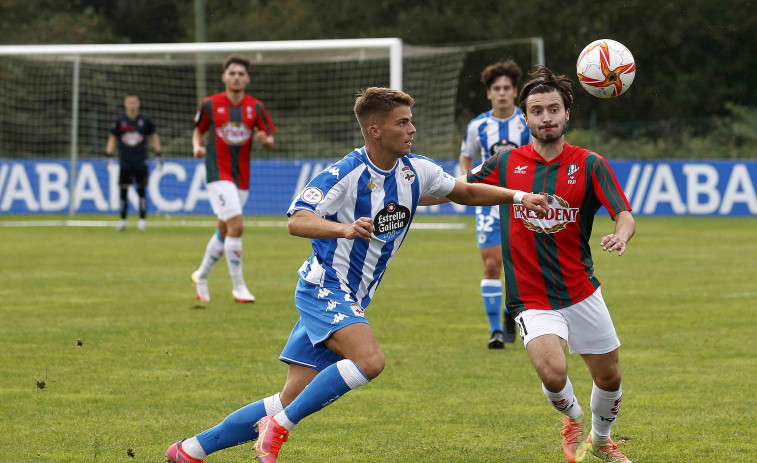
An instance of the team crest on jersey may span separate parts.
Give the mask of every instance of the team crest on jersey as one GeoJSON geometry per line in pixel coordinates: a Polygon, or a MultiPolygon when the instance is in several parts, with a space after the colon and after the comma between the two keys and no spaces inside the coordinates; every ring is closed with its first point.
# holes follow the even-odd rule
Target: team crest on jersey
{"type": "Polygon", "coordinates": [[[411,184],[415,181],[416,175],[409,166],[404,166],[401,170],[401,176],[406,183],[411,184]]]}
{"type": "Polygon", "coordinates": [[[374,232],[377,237],[381,239],[388,240],[393,238],[399,234],[410,223],[410,211],[408,208],[390,201],[387,206],[379,211],[373,219],[375,229],[374,232]]]}
{"type": "Polygon", "coordinates": [[[316,187],[309,187],[304,189],[300,196],[303,201],[310,204],[319,204],[324,198],[323,191],[316,187]]]}
{"type": "Polygon", "coordinates": [[[247,106],[246,109],[247,115],[248,117],[252,117],[252,108],[251,106],[247,106]]]}
{"type": "Polygon", "coordinates": [[[537,233],[545,233],[552,234],[566,228],[568,224],[578,221],[579,212],[579,208],[571,208],[568,202],[562,198],[556,195],[550,195],[550,207],[546,217],[540,220],[535,213],[526,209],[523,205],[519,204],[513,205],[513,213],[515,218],[521,220],[526,228],[537,233]]]}
{"type": "Polygon", "coordinates": [[[226,110],[226,108],[224,107],[218,107],[217,109],[217,113],[220,114],[225,114],[226,110]]]}
{"type": "Polygon", "coordinates": [[[233,122],[228,122],[222,126],[216,129],[216,134],[228,144],[231,145],[242,145],[250,139],[252,131],[246,125],[233,122]]]}
{"type": "Polygon", "coordinates": [[[510,140],[505,139],[493,144],[490,148],[490,157],[510,150],[518,146],[510,140]]]}
{"type": "Polygon", "coordinates": [[[574,180],[574,176],[578,171],[580,169],[578,165],[574,163],[570,163],[566,168],[567,174],[571,180],[574,180]]]}

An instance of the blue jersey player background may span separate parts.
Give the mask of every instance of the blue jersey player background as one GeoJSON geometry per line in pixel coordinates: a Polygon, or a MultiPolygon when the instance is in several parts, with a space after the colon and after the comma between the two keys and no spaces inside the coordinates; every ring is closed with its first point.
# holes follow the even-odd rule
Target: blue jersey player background
{"type": "Polygon", "coordinates": [[[366,144],[317,175],[290,206],[288,228],[290,234],[312,240],[313,254],[300,266],[294,304],[300,315],[279,358],[288,365],[287,379],[281,392],[240,408],[217,425],[186,440],[173,444],[166,452],[166,462],[197,463],[218,450],[256,439],[255,448],[257,458],[264,463],[274,463],[290,432],[300,420],[320,410],[351,390],[367,384],[381,373],[385,363],[384,356],[366,316],[366,311],[391,261],[399,249],[408,231],[421,196],[430,195],[469,205],[489,205],[517,202],[543,216],[548,209],[546,196],[481,184],[470,184],[454,179],[430,159],[410,153],[415,129],[412,123],[413,99],[405,93],[390,89],[372,87],[358,94],[354,108],[366,144]]]}
{"type": "MultiPolygon", "coordinates": [[[[523,116],[522,110],[515,105],[518,81],[521,75],[521,70],[513,60],[493,64],[485,68],[481,75],[481,80],[487,88],[487,97],[490,101],[492,109],[481,114],[472,120],[467,126],[461,148],[460,165],[463,176],[474,167],[474,160],[484,161],[502,151],[531,143],[530,131],[523,116]]],[[[490,206],[478,206],[476,210],[476,236],[484,267],[483,277],[481,281],[481,293],[490,327],[489,348],[498,349],[504,348],[506,342],[515,342],[515,323],[512,317],[505,312],[505,325],[503,330],[501,319],[503,291],[501,277],[503,265],[502,259],[499,208],[490,206]]]]}

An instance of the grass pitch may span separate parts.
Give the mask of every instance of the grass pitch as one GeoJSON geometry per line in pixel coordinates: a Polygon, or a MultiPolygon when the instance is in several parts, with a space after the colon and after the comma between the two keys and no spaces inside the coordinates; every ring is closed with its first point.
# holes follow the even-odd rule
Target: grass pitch
{"type": "MultiPolygon", "coordinates": [[[[235,409],[280,390],[287,368],[276,359],[297,316],[292,302],[297,268],[310,253],[309,241],[289,236],[283,226],[248,227],[245,233],[245,277],[259,302],[243,306],[232,301],[226,263],[221,261],[210,277],[212,302],[198,306],[189,279],[213,230],[210,226],[171,227],[160,218],[151,218],[149,231],[117,233],[112,227],[5,227],[0,224],[0,452],[2,462],[159,462],[168,445],[214,425],[235,409]]],[[[367,313],[388,361],[382,376],[300,423],[281,452],[280,462],[563,462],[559,437],[560,415],[548,405],[520,341],[500,352],[487,350],[488,328],[478,290],[482,267],[474,240],[473,219],[444,218],[467,226],[460,230],[413,230],[395,259],[367,313]]],[[[757,459],[755,391],[757,334],[757,218],[637,218],[637,233],[624,257],[602,253],[598,238],[613,229],[610,219],[599,217],[592,242],[597,272],[621,340],[624,400],[612,437],[629,441],[621,448],[635,462],[745,462],[757,459]]],[[[579,356],[570,356],[570,375],[581,405],[588,411],[591,380],[579,356]]],[[[249,443],[211,455],[207,462],[250,462],[253,454],[249,443]]]]}

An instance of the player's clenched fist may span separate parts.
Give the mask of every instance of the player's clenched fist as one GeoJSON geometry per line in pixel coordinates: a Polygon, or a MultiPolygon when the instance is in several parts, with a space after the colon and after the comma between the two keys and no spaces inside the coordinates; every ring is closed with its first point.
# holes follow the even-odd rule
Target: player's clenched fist
{"type": "Polygon", "coordinates": [[[534,194],[528,193],[523,196],[521,201],[522,205],[527,209],[536,213],[540,219],[545,217],[549,208],[549,202],[550,198],[546,195],[540,194],[534,194]]]}
{"type": "Polygon", "coordinates": [[[344,238],[350,239],[361,238],[370,242],[370,237],[374,230],[372,219],[367,217],[361,217],[344,229],[344,238]]]}
{"type": "Polygon", "coordinates": [[[193,156],[196,158],[200,159],[205,157],[206,153],[206,148],[203,146],[195,146],[193,150],[193,156]]]}

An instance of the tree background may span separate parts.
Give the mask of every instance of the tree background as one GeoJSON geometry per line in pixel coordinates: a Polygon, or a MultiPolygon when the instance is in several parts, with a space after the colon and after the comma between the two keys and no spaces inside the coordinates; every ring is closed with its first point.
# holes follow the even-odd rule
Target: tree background
{"type": "MultiPolygon", "coordinates": [[[[631,90],[616,100],[599,100],[577,89],[574,109],[571,119],[573,128],[597,128],[622,139],[663,139],[673,146],[687,143],[687,139],[708,134],[713,144],[730,143],[742,157],[756,154],[753,143],[757,140],[757,60],[753,58],[757,25],[754,2],[727,0],[654,1],[650,0],[607,1],[579,0],[558,3],[553,0],[512,1],[376,0],[371,3],[352,0],[206,0],[206,41],[239,41],[395,37],[414,45],[451,44],[507,38],[544,37],[547,67],[574,78],[576,57],[586,44],[598,38],[612,38],[628,46],[637,61],[637,75],[631,90]]],[[[49,0],[0,0],[1,44],[143,43],[195,41],[193,0],[75,0],[64,2],[49,0]]],[[[460,114],[476,114],[489,108],[481,85],[476,81],[481,69],[465,68],[471,78],[461,80],[461,95],[476,95],[475,99],[461,99],[460,114]]]]}

